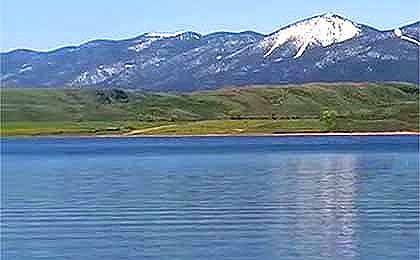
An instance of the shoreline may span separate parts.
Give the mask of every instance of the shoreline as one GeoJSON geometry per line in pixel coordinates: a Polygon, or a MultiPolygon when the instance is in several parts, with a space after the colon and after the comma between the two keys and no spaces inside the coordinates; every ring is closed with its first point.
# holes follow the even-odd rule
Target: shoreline
{"type": "Polygon", "coordinates": [[[18,135],[0,136],[0,138],[175,138],[198,137],[322,137],[335,136],[337,137],[344,136],[342,137],[355,136],[420,136],[420,132],[406,131],[385,131],[383,132],[317,132],[295,133],[253,133],[231,134],[137,134],[123,133],[119,134],[89,135],[84,134],[78,135],[77,134],[71,135],[62,134],[56,135],[18,135]]]}
{"type": "Polygon", "coordinates": [[[400,131],[391,132],[393,131],[388,131],[386,132],[318,132],[296,133],[254,133],[232,134],[188,134],[158,135],[132,135],[128,134],[118,135],[104,135],[100,137],[166,137],[227,137],[291,137],[322,136],[401,136],[408,135],[413,136],[417,135],[420,136],[420,132],[400,131]]]}

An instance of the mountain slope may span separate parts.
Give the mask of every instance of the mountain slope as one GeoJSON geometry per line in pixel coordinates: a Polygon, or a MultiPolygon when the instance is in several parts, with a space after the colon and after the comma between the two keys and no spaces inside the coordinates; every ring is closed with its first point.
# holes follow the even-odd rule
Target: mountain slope
{"type": "Polygon", "coordinates": [[[282,47],[285,43],[290,42],[295,46],[295,52],[294,59],[302,56],[305,50],[312,45],[326,47],[336,43],[342,42],[353,38],[357,36],[362,32],[360,26],[339,16],[330,14],[326,14],[324,15],[318,16],[305,20],[299,22],[282,29],[265,38],[261,43],[262,47],[269,50],[265,53],[264,57],[267,57],[273,54],[277,49],[282,47]]]}
{"type": "Polygon", "coordinates": [[[264,35],[253,32],[232,33],[222,32],[204,35],[193,32],[163,33],[147,33],[134,38],[120,41],[98,40],[72,47],[68,47],[49,52],[38,52],[27,50],[18,50],[0,54],[1,62],[1,81],[3,86],[22,87],[84,87],[89,86],[137,88],[155,90],[187,91],[201,89],[210,89],[230,85],[295,83],[317,81],[396,81],[419,82],[419,42],[420,22],[388,31],[380,31],[333,14],[325,14],[306,19],[282,28],[269,35],[264,35]]]}

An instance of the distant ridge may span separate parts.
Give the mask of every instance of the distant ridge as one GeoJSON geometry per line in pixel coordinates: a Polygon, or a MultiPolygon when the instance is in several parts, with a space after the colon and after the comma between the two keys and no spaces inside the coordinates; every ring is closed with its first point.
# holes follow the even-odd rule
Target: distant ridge
{"type": "Polygon", "coordinates": [[[343,81],[392,81],[419,82],[419,68],[420,22],[391,30],[383,31],[352,21],[336,14],[327,13],[305,19],[281,28],[268,35],[247,31],[239,33],[220,32],[204,35],[189,31],[170,33],[149,32],[127,40],[94,40],[78,46],[70,46],[47,52],[41,52],[20,49],[0,54],[1,62],[1,85],[11,87],[116,87],[155,90],[186,91],[202,89],[212,89],[230,85],[299,83],[318,81],[324,82],[343,81]]]}

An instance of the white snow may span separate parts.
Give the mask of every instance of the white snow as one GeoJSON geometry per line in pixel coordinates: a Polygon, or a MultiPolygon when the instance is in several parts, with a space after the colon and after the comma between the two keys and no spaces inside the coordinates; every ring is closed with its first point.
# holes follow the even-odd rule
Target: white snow
{"type": "Polygon", "coordinates": [[[153,42],[157,40],[158,39],[149,39],[151,40],[143,41],[133,46],[128,47],[129,50],[132,50],[136,52],[139,52],[150,47],[153,42]]]}
{"type": "Polygon", "coordinates": [[[85,85],[96,84],[101,83],[109,79],[123,71],[125,68],[124,64],[118,63],[117,64],[107,65],[100,65],[96,68],[92,70],[81,73],[76,79],[72,81],[71,85],[85,85]]]}
{"type": "Polygon", "coordinates": [[[22,69],[19,70],[19,73],[22,73],[27,71],[31,71],[33,69],[32,65],[28,64],[24,64],[23,66],[22,64],[22,69]]]}
{"type": "Polygon", "coordinates": [[[176,37],[181,35],[185,33],[185,31],[180,31],[172,33],[168,32],[150,32],[146,34],[147,37],[160,38],[167,38],[176,37]]]}
{"type": "Polygon", "coordinates": [[[394,30],[394,32],[397,37],[401,37],[403,35],[401,29],[397,28],[394,30]]]}
{"type": "Polygon", "coordinates": [[[126,64],[124,65],[125,69],[128,69],[135,68],[135,65],[133,64],[126,64]]]}
{"type": "Polygon", "coordinates": [[[302,56],[306,49],[311,45],[319,45],[326,47],[335,43],[343,42],[356,36],[361,32],[361,30],[358,25],[350,21],[335,15],[328,13],[327,14],[302,21],[285,28],[270,36],[264,39],[261,45],[264,49],[268,49],[264,56],[265,57],[269,56],[278,48],[291,40],[298,50],[294,57],[295,58],[302,56]]]}
{"type": "Polygon", "coordinates": [[[300,48],[296,55],[295,54],[294,58],[297,58],[303,55],[304,51],[305,51],[309,44],[309,42],[305,42],[300,48]]]}
{"type": "Polygon", "coordinates": [[[409,37],[405,36],[401,30],[401,29],[398,28],[394,30],[394,33],[395,35],[403,40],[405,40],[411,42],[420,46],[420,41],[417,40],[409,37]]]}

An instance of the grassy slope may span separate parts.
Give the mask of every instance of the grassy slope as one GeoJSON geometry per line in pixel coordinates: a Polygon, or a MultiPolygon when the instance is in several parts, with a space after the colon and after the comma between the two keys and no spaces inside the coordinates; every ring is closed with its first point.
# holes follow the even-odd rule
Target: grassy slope
{"type": "Polygon", "coordinates": [[[31,89],[3,89],[1,93],[2,135],[80,133],[89,134],[129,132],[135,130],[142,134],[195,134],[218,133],[254,133],[311,132],[324,131],[323,126],[319,120],[319,114],[325,110],[335,110],[338,115],[336,131],[375,131],[418,130],[419,110],[419,86],[401,83],[385,84],[352,84],[310,84],[299,86],[254,86],[246,88],[232,88],[187,94],[144,93],[139,91],[95,90],[83,90],[69,89],[63,90],[31,89]]]}

